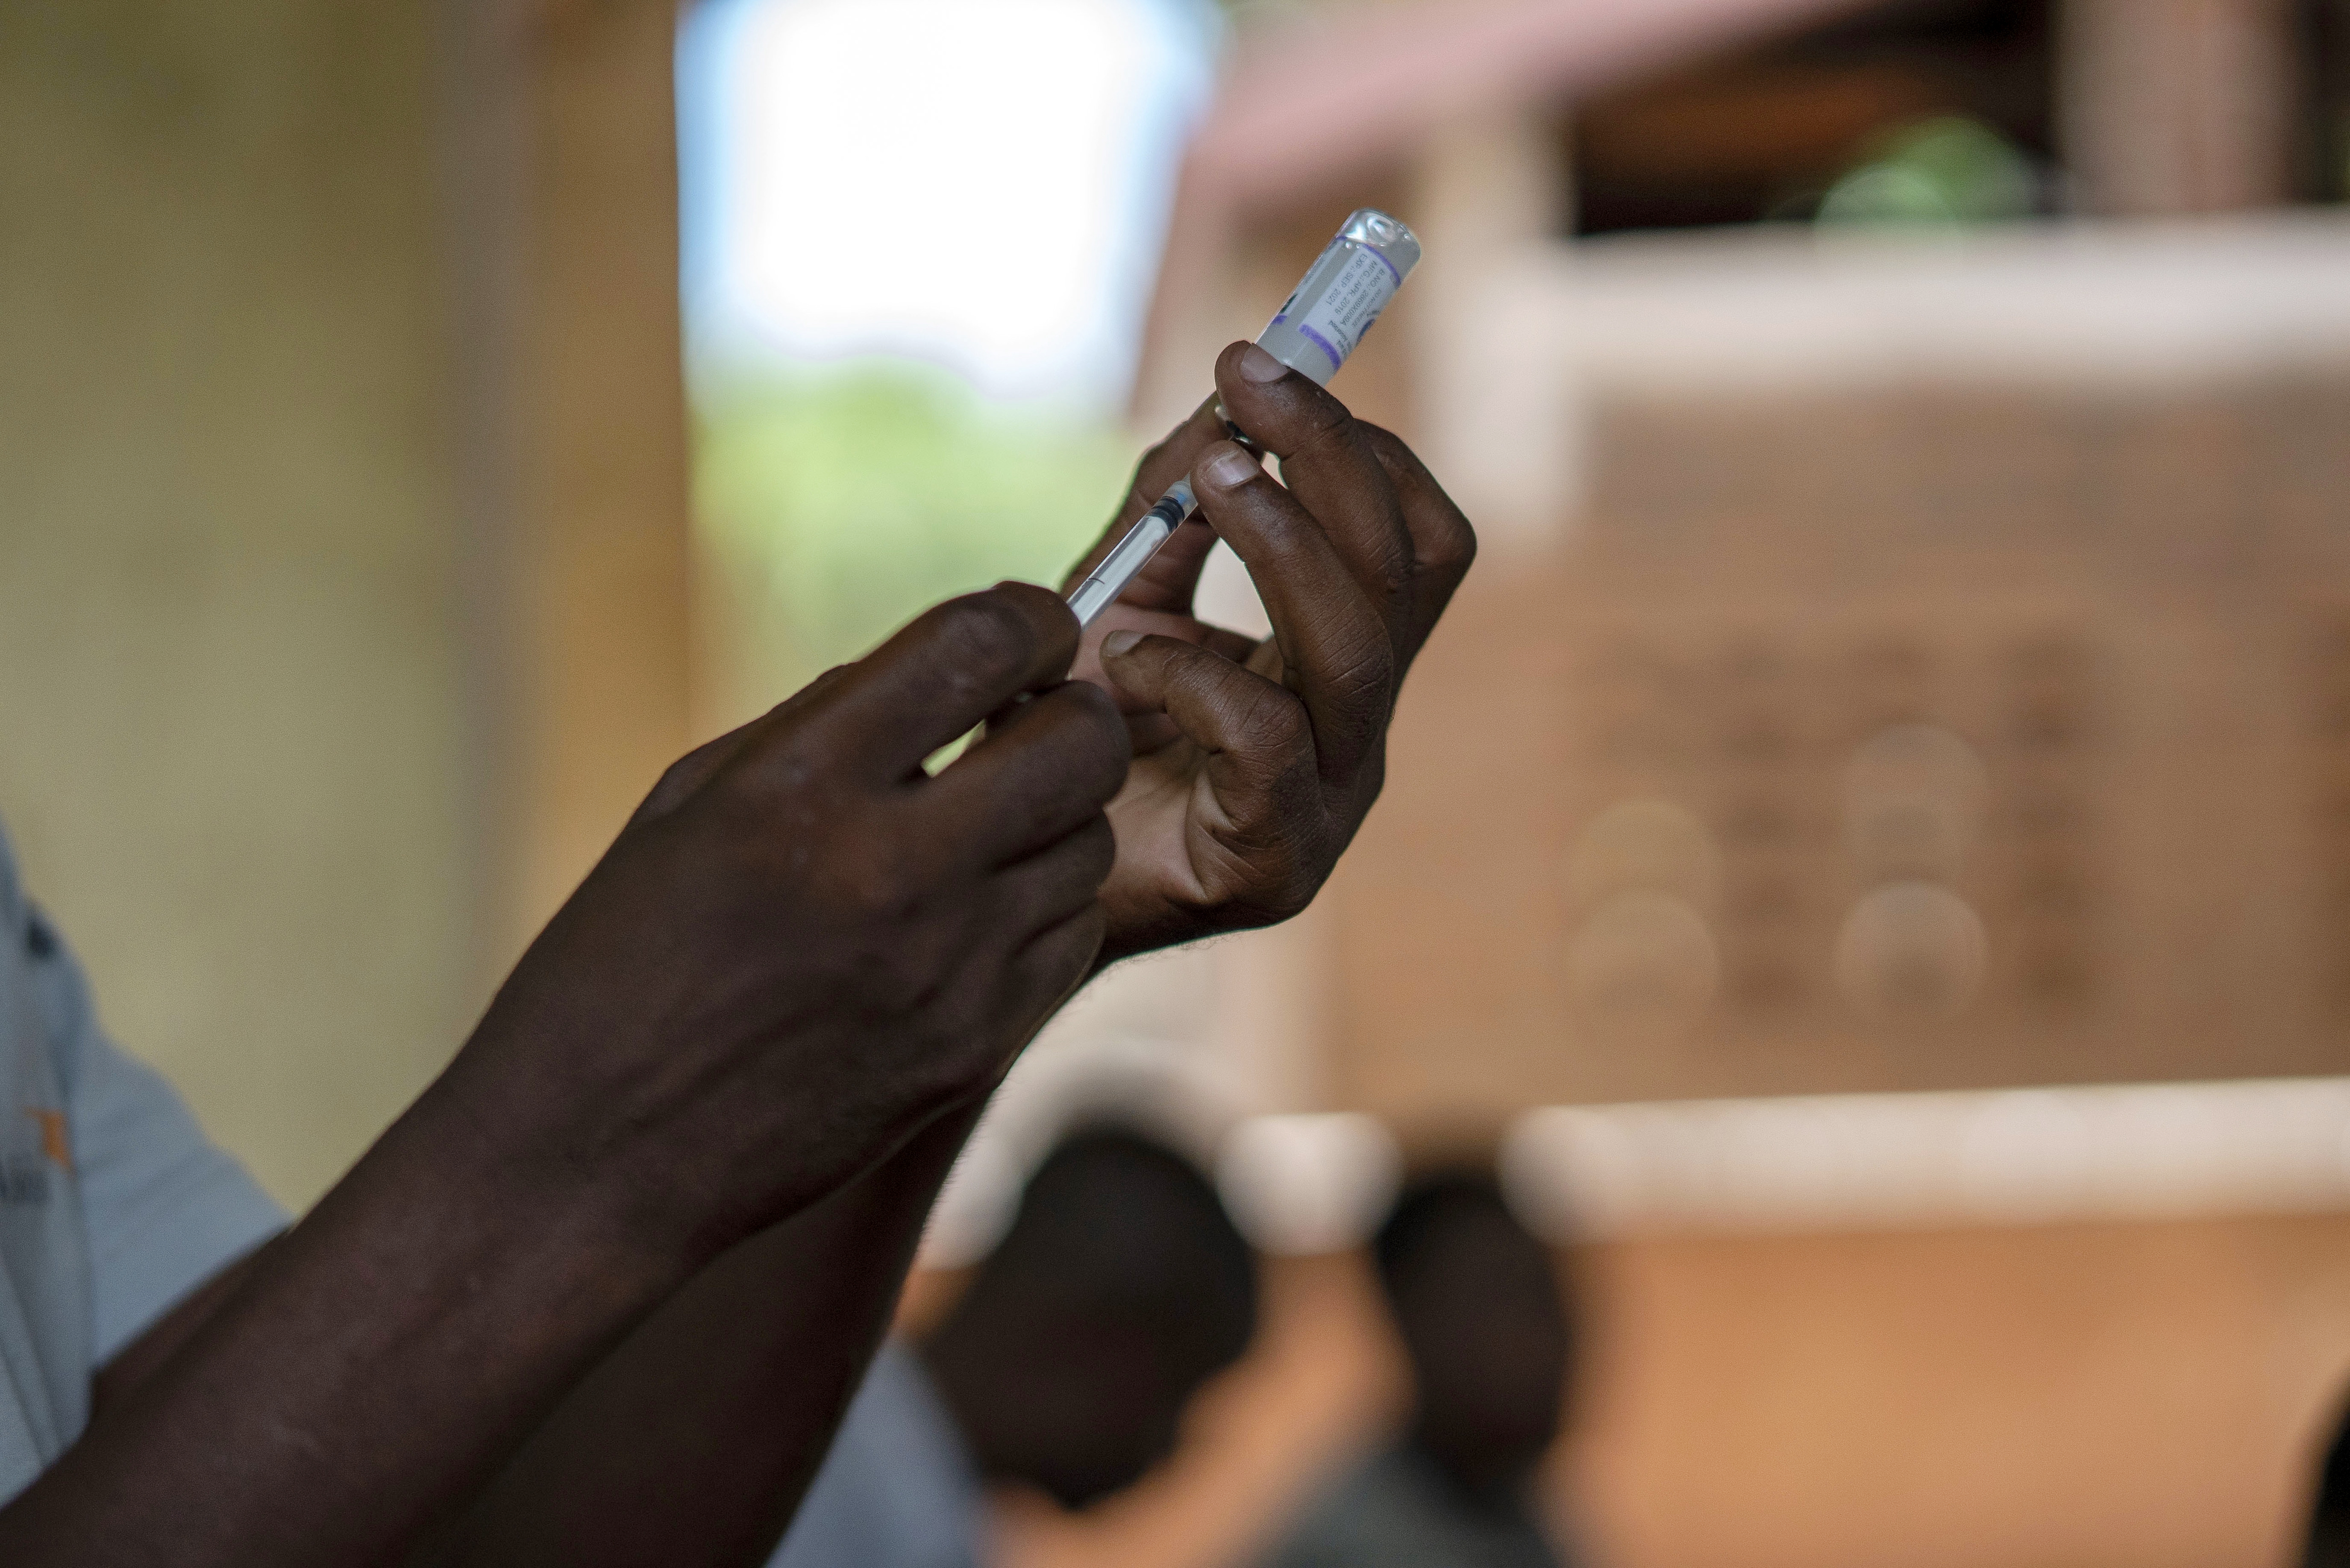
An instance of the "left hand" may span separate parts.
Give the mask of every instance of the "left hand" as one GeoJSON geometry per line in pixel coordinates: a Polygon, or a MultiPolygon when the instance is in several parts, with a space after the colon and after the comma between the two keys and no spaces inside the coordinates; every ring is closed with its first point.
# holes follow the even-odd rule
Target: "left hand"
{"type": "Polygon", "coordinates": [[[1176,478],[1190,471],[1201,507],[1085,635],[1073,675],[1107,689],[1128,718],[1136,759],[1107,811],[1118,841],[1114,867],[1101,895],[1109,923],[1101,961],[1225,931],[1274,924],[1305,908],[1354,835],[1383,784],[1386,738],[1402,679],[1475,556],[1471,526],[1399,437],[1354,417],[1326,390],[1248,343],[1234,343],[1220,356],[1215,377],[1223,405],[1236,423],[1282,462],[1283,483],[1263,471],[1205,406],[1143,457],[1133,490],[1107,534],[1067,579],[1073,587],[1176,478]],[[1263,598],[1273,635],[1262,643],[1195,618],[1191,603],[1201,566],[1218,536],[1232,544],[1263,598]]]}

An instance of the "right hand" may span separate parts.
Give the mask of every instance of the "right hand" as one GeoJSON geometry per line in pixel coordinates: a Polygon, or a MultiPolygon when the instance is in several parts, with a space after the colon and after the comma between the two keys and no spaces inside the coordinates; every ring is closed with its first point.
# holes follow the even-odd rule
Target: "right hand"
{"type": "Polygon", "coordinates": [[[863,660],[835,670],[760,720],[703,746],[670,770],[605,857],[535,942],[504,986],[443,1085],[472,1101],[488,1136],[542,1158],[550,1179],[611,1199],[632,1235],[705,1256],[833,1191],[899,1146],[935,1114],[989,1091],[1024,1044],[1089,971],[1105,929],[1097,894],[1113,862],[1113,839],[1103,808],[1122,784],[1130,747],[1115,704],[1097,688],[1066,681],[1079,628],[1061,599],[1041,587],[1009,584],[933,607],[863,660]],[[933,779],[923,758],[984,720],[987,735],[933,779]]]}

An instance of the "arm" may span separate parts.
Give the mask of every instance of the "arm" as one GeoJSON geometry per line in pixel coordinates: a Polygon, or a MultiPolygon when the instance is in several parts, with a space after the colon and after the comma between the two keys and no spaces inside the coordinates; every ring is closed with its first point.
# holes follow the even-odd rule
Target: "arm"
{"type": "MultiPolygon", "coordinates": [[[[1285,460],[1286,489],[1247,462],[1234,480],[1202,472],[1196,483],[1210,524],[1232,541],[1265,591],[1275,635],[1264,648],[1190,618],[1190,593],[1215,532],[1194,524],[1093,631],[1078,670],[1114,688],[1129,715],[1137,757],[1127,786],[1111,806],[1118,846],[1103,900],[1111,915],[1105,956],[1278,919],[1311,898],[1377,795],[1396,688],[1474,554],[1469,526],[1399,441],[1356,421],[1305,377],[1253,383],[1240,373],[1238,346],[1219,366],[1225,403],[1285,460]],[[1160,633],[1111,656],[1103,673],[1102,637],[1118,630],[1160,633]]],[[[474,1511],[463,1536],[463,1561],[504,1563],[759,1563],[779,1537],[884,1326],[932,1197],[976,1116],[976,1105],[943,1118],[893,1161],[826,1205],[735,1250],[645,1324],[577,1390],[474,1511]]],[[[1146,456],[1117,535],[1180,473],[1233,447],[1204,413],[1146,456]]]]}
{"type": "Polygon", "coordinates": [[[93,1380],[92,1399],[93,1420],[118,1410],[177,1353],[253,1273],[274,1242],[267,1242],[229,1264],[185,1297],[100,1368],[93,1380]]]}
{"type": "Polygon", "coordinates": [[[698,1276],[589,1376],[530,1440],[451,1535],[438,1562],[510,1565],[670,1563],[764,1563],[775,1550],[887,1327],[930,1207],[978,1115],[978,1102],[945,1114],[891,1160],[811,1210],[743,1243],[698,1276]]]}
{"type": "MultiPolygon", "coordinates": [[[[1401,678],[1474,556],[1469,525],[1399,441],[1357,421],[1305,377],[1250,381],[1237,344],[1217,369],[1224,403],[1284,462],[1285,488],[1254,468],[1211,471],[1202,461],[1238,452],[1203,411],[1146,457],[1115,535],[1177,476],[1193,466],[1207,523],[1188,525],[1087,637],[1077,672],[1113,691],[1128,716],[1135,766],[1114,803],[1118,857],[1104,892],[1107,958],[1283,919],[1310,900],[1379,792],[1387,728],[1401,678]],[[1191,592],[1217,535],[1231,540],[1264,592],[1275,633],[1263,647],[1191,618],[1191,592]],[[1105,651],[1105,637],[1148,632],[1105,651]]],[[[832,1200],[734,1248],[624,1340],[543,1424],[448,1539],[456,1561],[596,1563],[662,1562],[756,1562],[783,1529],[884,1323],[931,1199],[976,1113],[975,1102],[947,1113],[896,1158],[832,1200]]]]}
{"type": "MultiPolygon", "coordinates": [[[[979,1102],[947,1112],[889,1160],[809,1210],[737,1245],[696,1276],[580,1382],[466,1509],[433,1532],[420,1563],[575,1565],[684,1561],[764,1563],[826,1455],[833,1433],[888,1325],[933,1199],[982,1107],[979,1102]],[[681,1518],[702,1525],[691,1548],[679,1537],[681,1518]]],[[[270,1250],[266,1243],[195,1291],[100,1371],[95,1387],[99,1415],[120,1409],[253,1274],[270,1250]]]]}
{"type": "MultiPolygon", "coordinates": [[[[1124,775],[1123,739],[1102,696],[1060,681],[1076,637],[1066,610],[1041,590],[1006,588],[941,607],[866,659],[680,765],[525,956],[455,1062],[303,1222],[266,1249],[151,1370],[135,1344],[83,1439],[0,1513],[0,1561],[24,1564],[396,1563],[435,1522],[460,1511],[574,1387],[664,1303],[737,1245],[807,1213],[976,1099],[1090,964],[1102,933],[1097,894],[1112,850],[1100,808],[1124,775]],[[1024,691],[1034,699],[935,780],[920,759],[1024,691]]],[[[853,1363],[872,1330],[857,1322],[813,1326],[811,1355],[853,1363]]]]}
{"type": "MultiPolygon", "coordinates": [[[[739,1244],[695,1277],[576,1386],[466,1510],[433,1532],[417,1563],[630,1563],[691,1559],[761,1563],[772,1554],[886,1328],[933,1199],[981,1108],[977,1103],[946,1113],[894,1158],[811,1209],[739,1244]],[[689,1551],[679,1538],[673,1510],[710,1526],[689,1551]]],[[[265,1244],[198,1289],[99,1372],[94,1395],[99,1417],[120,1407],[249,1279],[269,1249],[265,1244]]]]}

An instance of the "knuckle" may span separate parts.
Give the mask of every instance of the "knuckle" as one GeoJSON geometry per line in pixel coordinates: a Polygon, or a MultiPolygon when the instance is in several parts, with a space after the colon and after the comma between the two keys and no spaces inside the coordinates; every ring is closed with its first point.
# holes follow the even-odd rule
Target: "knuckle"
{"type": "Polygon", "coordinates": [[[1478,553],[1476,533],[1466,516],[1436,483],[1404,440],[1383,427],[1357,421],[1357,429],[1395,483],[1413,524],[1418,562],[1424,571],[1464,573],[1478,553]]]}
{"type": "Polygon", "coordinates": [[[770,718],[786,719],[799,712],[850,675],[856,666],[848,663],[837,663],[822,671],[799,690],[768,711],[770,718]]]}
{"type": "Polygon", "coordinates": [[[893,922],[908,916],[918,900],[919,886],[910,857],[892,835],[877,829],[879,825],[858,824],[841,836],[845,845],[837,853],[832,881],[833,895],[846,914],[861,922],[893,922]]]}
{"type": "Polygon", "coordinates": [[[1354,427],[1368,452],[1396,483],[1400,484],[1425,472],[1423,465],[1408,442],[1387,427],[1358,420],[1354,427]]]}
{"type": "Polygon", "coordinates": [[[738,758],[731,764],[721,767],[700,786],[702,791],[726,803],[732,810],[766,815],[793,806],[794,797],[808,790],[822,766],[822,759],[798,736],[789,736],[765,748],[759,755],[738,758]]]}
{"type": "Polygon", "coordinates": [[[678,760],[664,769],[640,808],[640,813],[649,814],[665,811],[691,794],[702,780],[703,773],[702,758],[698,751],[678,760]]]}
{"type": "Polygon", "coordinates": [[[683,792],[691,787],[700,776],[704,760],[702,750],[696,750],[673,762],[663,770],[652,791],[655,795],[683,792]]]}
{"type": "Polygon", "coordinates": [[[1444,503],[1416,550],[1421,570],[1457,576],[1465,574],[1476,557],[1479,546],[1476,534],[1465,516],[1448,502],[1444,503]]]}
{"type": "Polygon", "coordinates": [[[952,655],[958,670],[982,675],[1001,675],[1024,667],[1035,650],[1037,639],[1035,624],[1005,592],[991,590],[951,599],[931,613],[937,618],[938,635],[952,655]]]}
{"type": "Polygon", "coordinates": [[[1290,753],[1303,748],[1311,742],[1311,722],[1301,702],[1284,689],[1261,682],[1247,700],[1247,709],[1238,716],[1237,729],[1253,749],[1272,753],[1290,753]]]}
{"type": "Polygon", "coordinates": [[[1303,443],[1308,451],[1323,454],[1336,454],[1359,451],[1357,423],[1345,406],[1326,394],[1309,403],[1304,417],[1303,443]]]}
{"type": "Polygon", "coordinates": [[[1329,688],[1348,706],[1381,707],[1391,699],[1396,680],[1397,661],[1394,648],[1383,627],[1362,628],[1344,639],[1335,652],[1326,679],[1329,688]]]}

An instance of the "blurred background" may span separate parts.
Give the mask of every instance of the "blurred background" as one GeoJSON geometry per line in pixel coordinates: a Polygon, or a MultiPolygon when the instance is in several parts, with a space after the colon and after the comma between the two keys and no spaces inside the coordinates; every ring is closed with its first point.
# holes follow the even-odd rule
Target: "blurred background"
{"type": "MultiPolygon", "coordinates": [[[[1024,1061],[941,1203],[909,1313],[948,1295],[1060,1127],[1110,1104],[1213,1164],[1267,1271],[1257,1346],[1202,1399],[1171,1465],[1086,1515],[1009,1509],[1007,1563],[1239,1564],[1399,1414],[1404,1383],[1360,1247],[1402,1168],[1491,1158],[1581,1303],[1575,1403],[1545,1493],[1591,1562],[1659,1565],[2263,1564],[2287,1561],[2350,1367],[2350,5],[2331,0],[518,0],[435,7],[119,1],[0,8],[0,799],[32,888],[77,940],[115,1033],[177,1077],[210,1127],[290,1204],[312,1200],[446,1058],[491,986],[675,753],[764,708],[939,597],[1012,575],[1053,582],[1100,529],[1142,444],[1197,403],[1216,348],[1255,331],[1348,209],[1380,204],[1419,230],[1429,259],[1336,389],[1414,441],[1480,524],[1485,555],[1405,693],[1385,798],[1321,902],[1291,927],[1128,966],[1074,1005],[1024,1061]]],[[[1263,627],[1244,576],[1225,557],[1203,591],[1221,618],[1263,627]]]]}

